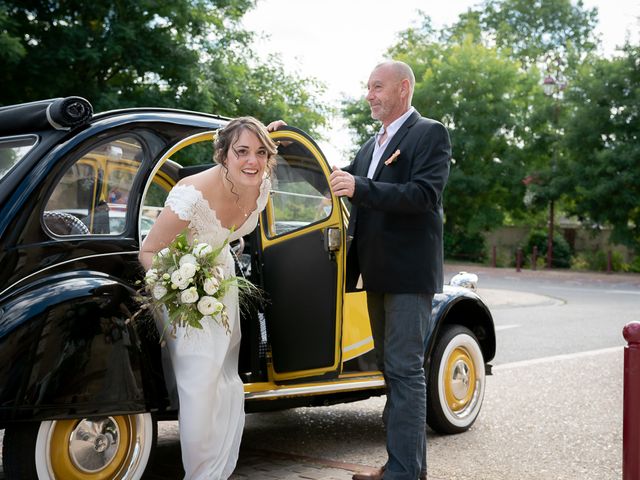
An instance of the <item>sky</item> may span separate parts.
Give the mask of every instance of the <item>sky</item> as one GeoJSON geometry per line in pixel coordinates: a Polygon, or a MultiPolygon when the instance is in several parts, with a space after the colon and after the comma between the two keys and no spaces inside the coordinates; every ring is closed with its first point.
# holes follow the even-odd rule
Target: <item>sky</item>
{"type": "MultiPolygon", "coordinates": [[[[365,94],[365,85],[371,69],[384,58],[384,53],[395,41],[399,32],[419,24],[418,9],[429,15],[435,29],[455,23],[459,15],[479,2],[475,0],[396,0],[389,2],[374,0],[258,0],[256,8],[246,14],[243,23],[245,28],[265,37],[255,43],[256,52],[264,59],[271,53],[278,54],[287,72],[304,77],[314,77],[326,85],[327,91],[322,100],[337,108],[343,98],[359,98],[365,94]]],[[[602,53],[609,56],[615,53],[615,47],[624,43],[626,34],[637,44],[640,30],[640,0],[582,0],[586,8],[598,7],[599,19],[597,30],[603,43],[602,53]]],[[[351,146],[351,138],[345,124],[338,118],[331,118],[331,128],[324,132],[325,140],[316,139],[331,164],[344,165],[350,161],[346,154],[351,146]]],[[[260,119],[267,122],[275,119],[260,119]]]]}

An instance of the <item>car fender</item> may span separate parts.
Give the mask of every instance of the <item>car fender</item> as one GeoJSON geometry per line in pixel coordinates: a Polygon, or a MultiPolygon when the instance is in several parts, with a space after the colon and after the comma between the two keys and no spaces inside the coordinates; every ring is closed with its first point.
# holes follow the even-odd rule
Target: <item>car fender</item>
{"type": "Polygon", "coordinates": [[[140,412],[161,405],[166,398],[157,337],[150,326],[131,322],[135,291],[128,285],[100,272],[78,271],[72,273],[54,274],[5,294],[0,303],[0,424],[16,420],[36,420],[111,413],[140,412]]]}
{"type": "Polygon", "coordinates": [[[433,307],[434,325],[427,356],[430,357],[436,342],[437,337],[443,326],[453,324],[463,325],[473,332],[479,342],[486,364],[494,358],[496,351],[496,341],[495,328],[492,316],[487,306],[477,294],[465,288],[448,286],[443,294],[437,294],[434,298],[433,307]]]}

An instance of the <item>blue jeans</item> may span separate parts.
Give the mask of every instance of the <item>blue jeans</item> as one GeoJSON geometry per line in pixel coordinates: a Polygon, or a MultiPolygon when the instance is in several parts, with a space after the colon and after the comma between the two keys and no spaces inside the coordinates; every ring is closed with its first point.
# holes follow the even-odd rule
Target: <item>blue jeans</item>
{"type": "Polygon", "coordinates": [[[378,365],[384,375],[387,386],[387,398],[383,418],[386,427],[388,460],[384,474],[384,480],[417,480],[421,473],[426,473],[426,385],[424,367],[424,354],[431,331],[432,294],[397,294],[367,293],[367,300],[378,365]]]}

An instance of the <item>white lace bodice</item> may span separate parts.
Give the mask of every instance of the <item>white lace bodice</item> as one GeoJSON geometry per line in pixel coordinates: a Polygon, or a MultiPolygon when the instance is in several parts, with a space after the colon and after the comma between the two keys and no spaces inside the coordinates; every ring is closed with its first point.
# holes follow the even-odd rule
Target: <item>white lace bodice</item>
{"type": "MultiPolygon", "coordinates": [[[[179,413],[180,439],[185,478],[191,480],[229,479],[235,467],[244,425],[244,387],[238,373],[238,362],[241,338],[238,288],[230,287],[222,300],[228,315],[229,329],[228,333],[213,317],[203,317],[200,329],[178,326],[173,334],[166,337],[167,352],[174,378],[180,404],[179,413]]],[[[201,191],[192,185],[179,185],[173,188],[164,203],[183,220],[188,222],[191,239],[208,243],[216,248],[226,240],[233,241],[249,233],[256,227],[259,215],[266,205],[271,186],[269,179],[265,178],[262,182],[255,209],[238,228],[232,231],[222,225],[217,215],[201,191]]],[[[225,271],[225,276],[234,275],[234,263],[229,244],[218,257],[225,271]]],[[[164,332],[169,322],[168,313],[164,309],[158,321],[158,330],[164,332]]]]}
{"type": "Polygon", "coordinates": [[[188,221],[192,236],[200,242],[206,242],[215,247],[221,244],[226,238],[230,242],[238,239],[252,231],[256,226],[260,212],[265,208],[271,186],[269,179],[265,177],[262,182],[256,208],[246,219],[244,223],[232,232],[223,226],[201,191],[192,185],[177,185],[170,192],[164,204],[175,212],[181,220],[188,221]]]}
{"type": "MultiPolygon", "coordinates": [[[[259,215],[266,205],[271,186],[269,179],[265,178],[262,182],[255,209],[238,228],[232,231],[222,225],[215,212],[200,190],[192,185],[177,185],[170,192],[164,205],[177,214],[180,219],[189,222],[189,235],[193,241],[208,243],[215,249],[222,245],[225,240],[232,242],[249,233],[256,227],[259,215]]],[[[184,338],[174,344],[174,348],[192,351],[203,351],[210,348],[211,339],[222,328],[213,320],[209,322],[202,322],[202,329],[181,332],[184,338]]],[[[228,243],[217,258],[217,263],[223,268],[225,277],[235,275],[235,266],[230,246],[228,243]]],[[[234,322],[237,317],[238,301],[238,295],[236,289],[230,289],[222,301],[227,307],[229,314],[229,321],[234,322]]]]}

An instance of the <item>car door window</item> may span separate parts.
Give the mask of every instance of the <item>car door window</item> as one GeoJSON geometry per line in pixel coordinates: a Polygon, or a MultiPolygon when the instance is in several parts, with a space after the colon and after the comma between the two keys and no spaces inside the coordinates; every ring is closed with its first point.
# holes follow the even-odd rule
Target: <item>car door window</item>
{"type": "Polygon", "coordinates": [[[280,142],[271,195],[272,201],[272,220],[269,237],[282,235],[328,218],[331,214],[332,206],[330,191],[326,176],[320,167],[317,160],[305,145],[295,140],[280,142]]]}
{"type": "Polygon", "coordinates": [[[140,222],[140,233],[143,238],[148,234],[163,208],[165,201],[172,186],[172,183],[167,182],[160,172],[155,175],[144,199],[142,210],[142,214],[140,222]]]}
{"type": "Polygon", "coordinates": [[[0,140],[0,180],[2,180],[9,172],[33,147],[37,142],[37,137],[33,136],[24,136],[4,139],[0,140]]]}
{"type": "Polygon", "coordinates": [[[137,139],[130,137],[124,137],[106,142],[95,147],[81,157],[69,167],[53,190],[43,213],[43,224],[53,233],[57,235],[107,234],[116,235],[125,232],[127,217],[127,205],[130,193],[143,156],[143,147],[137,139]]]}
{"type": "Polygon", "coordinates": [[[187,140],[184,145],[180,145],[163,160],[161,166],[156,172],[145,194],[142,204],[142,214],[140,220],[140,233],[143,239],[150,230],[164,206],[165,201],[171,189],[179,179],[212,167],[214,146],[212,140],[213,132],[205,132],[187,140]]]}

